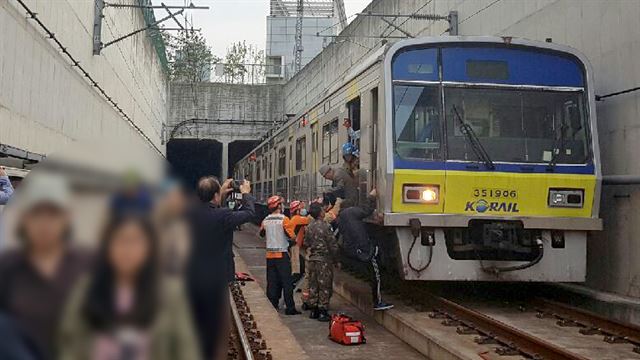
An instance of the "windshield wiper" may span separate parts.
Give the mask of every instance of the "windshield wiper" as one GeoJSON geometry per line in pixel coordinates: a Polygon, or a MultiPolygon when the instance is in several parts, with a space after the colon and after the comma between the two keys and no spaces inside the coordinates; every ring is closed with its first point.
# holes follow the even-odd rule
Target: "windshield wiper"
{"type": "Polygon", "coordinates": [[[557,138],[552,150],[552,156],[547,166],[550,171],[554,170],[561,153],[564,151],[566,137],[565,132],[568,127],[565,123],[561,123],[559,127],[559,131],[560,133],[558,138],[557,138]]]}
{"type": "Polygon", "coordinates": [[[492,161],[489,155],[481,143],[477,135],[473,129],[469,124],[464,122],[457,109],[455,105],[453,105],[453,109],[457,119],[460,124],[459,128],[465,137],[478,159],[485,163],[486,168],[490,170],[494,170],[495,166],[492,161]]]}

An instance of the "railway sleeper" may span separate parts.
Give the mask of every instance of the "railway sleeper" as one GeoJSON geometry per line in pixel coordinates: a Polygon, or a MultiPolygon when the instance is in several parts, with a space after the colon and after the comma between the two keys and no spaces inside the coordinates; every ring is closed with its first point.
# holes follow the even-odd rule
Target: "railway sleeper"
{"type": "Polygon", "coordinates": [[[603,341],[608,342],[606,343],[616,344],[625,343],[629,343],[630,341],[627,337],[615,335],[605,335],[603,339],[603,341]]]}
{"type": "Polygon", "coordinates": [[[486,345],[499,344],[499,343],[496,338],[490,335],[482,335],[475,338],[474,337],[474,342],[481,345],[486,345]]]}
{"type": "Polygon", "coordinates": [[[472,326],[462,325],[463,326],[458,326],[456,330],[457,334],[464,335],[478,335],[479,333],[479,331],[473,327],[472,326]]]}
{"type": "Polygon", "coordinates": [[[604,335],[606,334],[602,329],[593,327],[586,327],[588,328],[583,328],[579,330],[580,333],[584,335],[604,335]]]}
{"type": "Polygon", "coordinates": [[[515,356],[522,355],[522,353],[517,347],[509,345],[510,346],[503,346],[495,348],[495,352],[499,355],[504,356],[515,356]]]}

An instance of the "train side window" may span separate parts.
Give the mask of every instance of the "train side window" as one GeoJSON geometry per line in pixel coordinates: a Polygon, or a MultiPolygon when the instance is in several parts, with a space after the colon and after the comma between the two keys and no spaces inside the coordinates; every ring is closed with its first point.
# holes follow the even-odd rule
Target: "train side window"
{"type": "Polygon", "coordinates": [[[255,167],[256,171],[256,181],[261,181],[262,163],[262,159],[258,158],[259,159],[256,159],[255,167]]]}
{"type": "Polygon", "coordinates": [[[360,118],[361,110],[361,101],[359,96],[357,98],[347,103],[348,116],[351,122],[351,126],[354,131],[359,131],[361,126],[361,116],[360,118]]]}
{"type": "Polygon", "coordinates": [[[322,139],[323,143],[322,145],[323,163],[337,163],[339,159],[338,128],[338,119],[334,119],[334,120],[327,124],[323,125],[323,137],[322,139]]]}
{"type": "Polygon", "coordinates": [[[278,158],[278,175],[280,176],[284,176],[286,172],[285,170],[286,168],[286,147],[284,147],[279,149],[278,158]]]}
{"type": "Polygon", "coordinates": [[[305,171],[306,167],[306,137],[302,137],[296,140],[296,171],[305,171]]]}

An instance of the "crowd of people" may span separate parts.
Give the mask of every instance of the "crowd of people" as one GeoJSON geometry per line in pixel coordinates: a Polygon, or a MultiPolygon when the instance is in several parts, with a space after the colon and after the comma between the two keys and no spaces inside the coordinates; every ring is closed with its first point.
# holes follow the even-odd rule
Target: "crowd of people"
{"type": "MultiPolygon", "coordinates": [[[[231,326],[228,284],[236,279],[232,246],[234,233],[240,225],[256,220],[255,202],[249,181],[234,184],[232,179],[221,182],[211,175],[198,180],[193,201],[189,201],[177,183],[169,182],[152,191],[133,175],[124,177],[120,190],[107,201],[106,224],[92,247],[81,248],[75,238],[71,206],[72,192],[68,179],[58,174],[43,173],[27,177],[25,183],[9,202],[16,205],[15,244],[5,247],[0,255],[0,359],[59,359],[68,360],[225,359],[231,326]]],[[[297,289],[302,292],[302,310],[308,310],[312,319],[328,321],[334,269],[345,255],[370,266],[375,309],[380,310],[391,308],[380,299],[376,257],[377,250],[367,233],[363,219],[375,211],[376,190],[360,205],[356,179],[357,155],[351,146],[343,147],[344,165],[336,168],[322,167],[320,174],[333,182],[331,188],[308,206],[301,201],[291,201],[286,217],[284,200],[279,196],[270,196],[267,205],[270,213],[262,222],[260,233],[265,239],[267,274],[267,297],[277,310],[283,299],[286,315],[299,315],[294,296],[297,289]],[[343,237],[342,252],[338,243],[338,233],[343,237]]],[[[4,204],[12,195],[12,187],[0,168],[0,199],[4,204]]]]}
{"type": "Polygon", "coordinates": [[[370,275],[374,310],[386,310],[392,308],[392,304],[385,303],[382,299],[380,288],[380,271],[378,263],[379,250],[375,240],[368,233],[364,219],[372,216],[376,208],[377,192],[374,188],[361,203],[359,197],[358,171],[359,157],[357,148],[349,141],[343,145],[342,152],[344,163],[339,167],[323,166],[318,170],[324,178],[332,182],[329,190],[325,192],[321,198],[311,203],[307,212],[304,202],[295,200],[289,204],[291,218],[284,215],[284,199],[276,195],[270,197],[267,203],[269,214],[262,223],[260,233],[265,238],[267,266],[267,296],[274,307],[279,310],[281,298],[285,300],[285,315],[296,315],[300,314],[295,305],[293,293],[295,288],[302,288],[302,309],[310,311],[309,318],[321,321],[330,321],[330,315],[328,310],[332,293],[333,277],[333,268],[341,265],[341,259],[362,264],[370,275]],[[342,252],[337,237],[341,238],[342,252]]]}

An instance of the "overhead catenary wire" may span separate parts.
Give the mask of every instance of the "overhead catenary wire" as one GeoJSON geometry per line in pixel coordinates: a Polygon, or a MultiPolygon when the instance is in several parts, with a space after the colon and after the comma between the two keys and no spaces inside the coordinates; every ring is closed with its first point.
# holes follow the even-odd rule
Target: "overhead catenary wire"
{"type": "Polygon", "coordinates": [[[107,101],[148,144],[151,147],[161,156],[164,157],[164,154],[133,120],[129,116],[107,92],[101,87],[93,77],[68,50],[48,27],[38,18],[37,14],[28,7],[23,0],[16,0],[19,5],[27,12],[28,18],[34,20],[51,40],[55,43],[63,54],[68,58],[71,63],[72,67],[74,67],[86,78],[90,85],[94,87],[107,101]]]}

